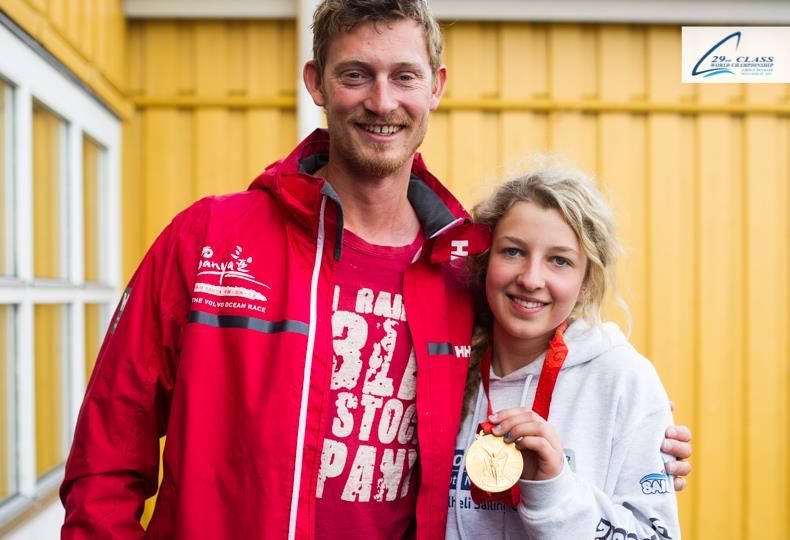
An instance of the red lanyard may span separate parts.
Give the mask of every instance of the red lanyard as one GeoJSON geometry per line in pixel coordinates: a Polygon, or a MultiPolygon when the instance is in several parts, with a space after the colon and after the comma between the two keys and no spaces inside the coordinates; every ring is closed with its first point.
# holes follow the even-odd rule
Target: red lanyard
{"type": "MultiPolygon", "coordinates": [[[[565,320],[556,330],[547,350],[543,365],[540,374],[532,409],[547,421],[549,414],[552,396],[560,370],[567,356],[568,349],[563,338],[563,334],[569,323],[565,320]]],[[[483,490],[472,483],[470,488],[474,503],[481,504],[491,501],[517,506],[520,498],[520,492],[518,484],[514,485],[509,491],[498,493],[490,493],[483,490]]],[[[488,417],[493,414],[489,388],[490,384],[490,365],[491,347],[489,347],[482,360],[480,366],[482,382],[488,405],[488,417]]],[[[494,426],[487,420],[479,424],[477,432],[481,430],[486,434],[490,434],[494,426]]]]}

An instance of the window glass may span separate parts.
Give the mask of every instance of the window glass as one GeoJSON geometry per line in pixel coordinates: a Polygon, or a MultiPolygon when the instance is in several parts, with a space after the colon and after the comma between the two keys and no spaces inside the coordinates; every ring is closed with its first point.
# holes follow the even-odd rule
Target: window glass
{"type": "Polygon", "coordinates": [[[33,109],[33,219],[34,277],[39,278],[64,278],[66,266],[65,255],[65,208],[68,201],[64,187],[66,178],[65,154],[65,123],[39,103],[33,109]]]}
{"type": "Polygon", "coordinates": [[[15,379],[13,365],[14,352],[13,339],[13,306],[0,304],[0,500],[5,499],[16,492],[15,469],[15,456],[16,424],[14,420],[15,414],[15,379]]]}
{"type": "Polygon", "coordinates": [[[12,127],[11,88],[0,79],[0,216],[0,265],[0,275],[12,275],[14,272],[12,255],[13,251],[14,219],[12,200],[11,153],[10,143],[12,127]]]}
{"type": "Polygon", "coordinates": [[[102,201],[102,166],[103,148],[85,136],[83,143],[83,193],[84,239],[84,271],[85,281],[90,282],[104,281],[104,273],[101,268],[102,254],[102,231],[101,227],[103,206],[102,201]]]}
{"type": "Polygon", "coordinates": [[[64,305],[54,304],[41,304],[34,307],[35,386],[36,446],[36,472],[39,477],[45,474],[64,461],[65,457],[67,414],[66,404],[68,384],[67,379],[67,359],[68,353],[66,337],[68,335],[66,309],[64,305]]]}

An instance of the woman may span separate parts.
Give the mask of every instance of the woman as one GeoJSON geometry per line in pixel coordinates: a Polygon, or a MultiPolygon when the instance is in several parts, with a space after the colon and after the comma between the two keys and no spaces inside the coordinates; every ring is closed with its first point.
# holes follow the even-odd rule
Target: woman
{"type": "Polygon", "coordinates": [[[671,477],[665,472],[664,461],[671,458],[659,452],[666,426],[673,424],[668,398],[651,363],[637,353],[614,323],[601,324],[601,305],[607,293],[614,290],[615,262],[620,249],[614,229],[612,212],[584,173],[554,166],[508,182],[473,210],[476,220],[492,228],[491,250],[472,260],[471,287],[475,290],[479,316],[467,389],[465,417],[456,445],[456,469],[451,490],[447,538],[533,538],[537,539],[680,538],[677,508],[671,477]],[[516,469],[520,457],[524,467],[516,469]]]}

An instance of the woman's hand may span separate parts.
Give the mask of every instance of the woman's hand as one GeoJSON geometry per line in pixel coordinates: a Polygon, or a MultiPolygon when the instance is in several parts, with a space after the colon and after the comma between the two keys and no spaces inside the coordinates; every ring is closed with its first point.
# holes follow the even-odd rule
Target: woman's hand
{"type": "Polygon", "coordinates": [[[545,420],[530,409],[522,407],[502,410],[489,417],[489,421],[495,425],[493,433],[498,436],[503,436],[506,442],[515,441],[517,447],[521,450],[524,461],[524,468],[521,478],[528,480],[547,480],[558,476],[564,467],[565,457],[561,440],[555,429],[545,420]]]}

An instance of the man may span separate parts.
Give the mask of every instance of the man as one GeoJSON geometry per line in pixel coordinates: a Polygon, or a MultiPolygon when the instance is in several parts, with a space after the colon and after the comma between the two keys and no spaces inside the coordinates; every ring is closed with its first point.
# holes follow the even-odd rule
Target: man
{"type": "Polygon", "coordinates": [[[440,63],[441,35],[424,2],[419,0],[327,0],[315,11],[313,60],[304,67],[304,81],[316,103],[326,109],[329,131],[316,131],[284,159],[269,166],[245,193],[204,199],[178,215],[155,242],[129,284],[101,350],[81,412],[61,494],[66,510],[63,538],[284,538],[397,537],[443,538],[454,442],[459,420],[473,322],[467,294],[455,271],[468,254],[484,247],[485,240],[461,206],[427,170],[416,152],[444,89],[447,69],[440,63]],[[138,523],[144,499],[157,491],[158,437],[168,435],[163,458],[164,474],[154,514],[146,534],[138,523]]]}

